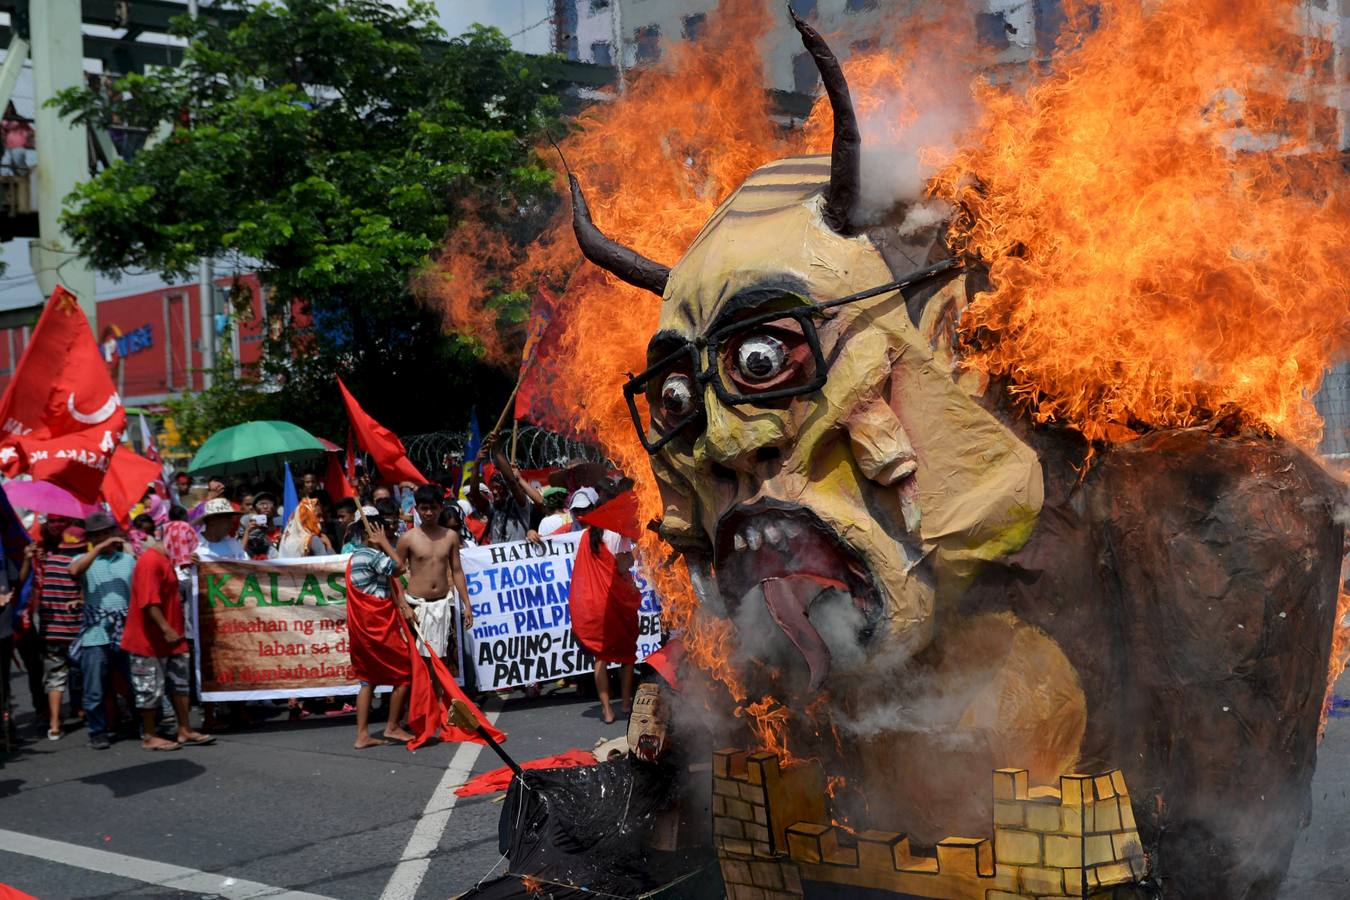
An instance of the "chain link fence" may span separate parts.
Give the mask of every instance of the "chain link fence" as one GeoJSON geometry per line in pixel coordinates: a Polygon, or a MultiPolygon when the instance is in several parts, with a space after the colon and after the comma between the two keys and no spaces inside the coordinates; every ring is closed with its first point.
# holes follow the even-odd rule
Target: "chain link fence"
{"type": "MultiPolygon", "coordinates": [[[[560,467],[573,460],[604,462],[603,454],[594,446],[533,426],[521,425],[515,436],[515,463],[519,468],[528,469],[560,467]]],[[[430,478],[444,469],[460,466],[467,437],[465,433],[440,431],[401,437],[411,461],[430,478]]],[[[503,431],[500,439],[509,452],[511,445],[511,432],[503,431]]]]}

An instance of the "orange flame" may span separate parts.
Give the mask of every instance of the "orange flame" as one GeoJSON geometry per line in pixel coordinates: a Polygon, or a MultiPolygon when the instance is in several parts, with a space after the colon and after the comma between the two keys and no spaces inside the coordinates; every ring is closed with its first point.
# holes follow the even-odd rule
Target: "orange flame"
{"type": "Polygon", "coordinates": [[[1310,447],[1316,444],[1322,424],[1309,400],[1330,361],[1350,343],[1350,269],[1344,243],[1350,216],[1335,135],[1318,130],[1322,108],[1291,97],[1324,95],[1305,75],[1293,4],[1284,0],[1165,0],[1101,3],[1101,26],[1058,54],[1052,72],[1022,96],[983,84],[977,89],[983,110],[974,142],[952,157],[932,190],[963,211],[949,235],[953,246],[988,262],[993,290],[976,298],[963,321],[966,366],[1007,379],[1037,421],[1069,424],[1092,439],[1127,439],[1141,429],[1202,423],[1228,405],[1310,447]]]}
{"type": "MultiPolygon", "coordinates": [[[[509,367],[519,363],[520,345],[512,342],[502,325],[498,312],[486,305],[494,286],[506,287],[507,279],[518,260],[502,230],[483,226],[476,208],[470,207],[465,210],[465,221],[452,231],[439,257],[414,279],[413,290],[422,300],[440,307],[448,331],[474,336],[482,347],[484,359],[495,365],[509,367]]],[[[517,329],[516,342],[523,336],[523,329],[517,329]]]]}
{"type": "MultiPolygon", "coordinates": [[[[1037,421],[1066,423],[1093,439],[1121,440],[1147,428],[1195,424],[1234,404],[1247,416],[1310,446],[1321,427],[1308,399],[1329,363],[1350,344],[1345,186],[1322,107],[1289,98],[1328,95],[1306,77],[1319,69],[1299,45],[1291,0],[1161,0],[1146,4],[1104,1],[1098,28],[1063,44],[1047,72],[1027,71],[1024,93],[1001,88],[974,74],[982,60],[971,40],[969,15],[954,13],[897,28],[878,51],[846,64],[866,137],[906,148],[926,163],[928,196],[950,203],[959,214],[948,240],[989,266],[992,290],[977,297],[962,322],[967,366],[1005,380],[1037,421]],[[936,106],[959,109],[959,119],[930,135],[925,115],[936,106]]],[[[677,43],[658,66],[633,74],[623,97],[590,107],[561,146],[587,194],[596,223],[611,237],[662,263],[676,262],[719,203],[757,166],[788,154],[828,150],[831,121],[823,101],[790,147],[769,118],[758,42],[772,14],[760,0],[722,0],[699,41],[677,43]]],[[[662,504],[621,398],[623,374],[641,370],[660,307],[657,299],[581,262],[565,201],[541,237],[520,251],[473,223],[462,226],[428,276],[453,328],[478,334],[490,358],[515,363],[481,286],[496,278],[505,289],[562,288],[560,354],[568,360],[543,387],[638,485],[641,522],[662,515],[662,504]]],[[[762,747],[786,757],[788,711],[770,698],[750,699],[729,666],[732,625],[699,614],[683,564],[665,565],[669,550],[650,532],[640,544],[671,629],[683,631],[690,659],[726,686],[762,747]]],[[[1081,24],[1089,14],[1071,2],[1070,17],[1081,24]]],[[[869,179],[886,158],[864,160],[869,179]]]]}
{"type": "Polygon", "coordinates": [[[1338,598],[1336,614],[1336,627],[1333,633],[1329,669],[1319,731],[1319,740],[1324,736],[1326,724],[1335,696],[1335,684],[1343,672],[1350,668],[1350,590],[1346,589],[1343,582],[1338,598]]]}

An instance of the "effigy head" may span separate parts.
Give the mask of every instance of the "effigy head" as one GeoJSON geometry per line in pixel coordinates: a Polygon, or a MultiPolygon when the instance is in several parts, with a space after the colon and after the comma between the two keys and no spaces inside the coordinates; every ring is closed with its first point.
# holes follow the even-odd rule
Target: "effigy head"
{"type": "Polygon", "coordinates": [[[835,115],[833,152],[776,161],[756,170],[717,210],[675,267],[666,268],[604,238],[590,221],[578,184],[572,179],[575,229],[585,255],[617,276],[663,296],[659,327],[647,346],[648,367],[624,388],[638,432],[650,454],[665,506],[660,534],[685,556],[705,607],[738,623],[743,664],[761,663],[788,696],[814,693],[828,682],[838,694],[866,667],[902,664],[932,641],[939,607],[957,595],[973,564],[1017,548],[1029,533],[1041,502],[1041,471],[1035,455],[958,380],[949,338],[951,315],[965,303],[966,278],[956,260],[930,255],[935,229],[917,237],[882,228],[863,232],[850,215],[867,188],[859,182],[859,135],[841,68],[817,32],[793,16],[818,66],[835,115]]]}

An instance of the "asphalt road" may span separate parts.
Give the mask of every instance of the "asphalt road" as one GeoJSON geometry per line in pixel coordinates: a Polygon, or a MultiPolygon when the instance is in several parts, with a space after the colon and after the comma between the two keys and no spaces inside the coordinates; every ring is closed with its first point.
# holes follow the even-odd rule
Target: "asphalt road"
{"type": "MultiPolygon", "coordinates": [[[[29,711],[19,717],[24,741],[14,754],[0,754],[0,880],[45,900],[124,897],[279,896],[393,900],[452,896],[472,885],[497,865],[496,828],[500,807],[492,795],[459,800],[447,811],[451,785],[500,765],[491,752],[472,745],[432,745],[411,753],[400,746],[354,751],[352,716],[287,721],[279,710],[276,718],[253,730],[222,735],[216,745],[162,754],[143,753],[134,741],[123,740],[104,753],[89,750],[80,731],[56,743],[38,739],[29,711]],[[9,852],[21,842],[28,853],[9,852]],[[175,877],[179,887],[159,887],[175,877]]],[[[1312,821],[1300,838],[1281,900],[1350,898],[1350,704],[1330,723],[1318,757],[1312,821]]],[[[597,705],[568,692],[540,699],[512,698],[497,706],[498,726],[509,733],[508,748],[521,761],[583,747],[624,733],[622,724],[603,725],[597,705]]],[[[1349,675],[1341,681],[1340,695],[1350,696],[1349,675]]]]}
{"type": "MultiPolygon", "coordinates": [[[[457,800],[449,817],[426,817],[445,826],[440,834],[421,826],[425,872],[413,891],[399,863],[431,800],[442,805],[464,776],[446,777],[452,760],[475,754],[470,770],[477,775],[502,764],[491,752],[476,745],[430,744],[412,753],[400,745],[355,751],[353,716],[288,721],[280,710],[275,718],[252,730],[220,735],[216,745],[163,753],[142,752],[135,740],[122,740],[106,751],[90,751],[80,730],[55,743],[39,739],[29,711],[18,717],[24,741],[15,753],[0,756],[0,829],[74,846],[43,859],[4,851],[15,839],[0,833],[0,880],[45,900],[68,898],[246,896],[236,885],[243,881],[343,900],[449,897],[471,886],[500,860],[495,844],[500,805],[491,796],[457,800]],[[152,861],[215,874],[217,883],[194,882],[199,891],[167,889],[123,876],[129,872],[150,876],[163,874],[136,861],[152,861]],[[49,860],[70,860],[80,847],[133,857],[132,861],[82,860],[99,872],[49,860]]],[[[521,761],[574,749],[591,749],[597,741],[623,735],[624,724],[604,725],[597,703],[584,701],[570,691],[532,701],[518,697],[499,705],[497,726],[508,733],[507,749],[521,761]]]]}

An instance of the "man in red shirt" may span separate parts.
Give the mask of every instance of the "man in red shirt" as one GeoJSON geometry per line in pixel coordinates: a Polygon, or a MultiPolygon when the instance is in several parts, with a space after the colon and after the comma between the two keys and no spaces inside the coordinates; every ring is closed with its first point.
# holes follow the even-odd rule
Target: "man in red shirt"
{"type": "Polygon", "coordinates": [[[141,711],[143,726],[142,749],[154,751],[178,750],[181,745],[200,745],[214,742],[214,737],[193,730],[189,723],[189,701],[188,644],[184,634],[184,611],[176,574],[163,543],[151,538],[146,541],[133,573],[130,607],[120,646],[130,654],[130,669],[136,707],[141,711]],[[168,687],[177,721],[176,742],[157,735],[155,718],[168,687]]]}

